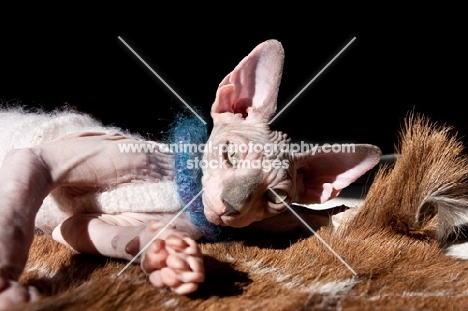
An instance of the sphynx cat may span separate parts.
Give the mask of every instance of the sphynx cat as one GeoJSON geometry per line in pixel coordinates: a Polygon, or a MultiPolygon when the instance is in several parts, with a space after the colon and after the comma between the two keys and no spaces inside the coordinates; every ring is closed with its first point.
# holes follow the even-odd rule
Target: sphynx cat
{"type": "MultiPolygon", "coordinates": [[[[35,228],[39,228],[54,239],[81,253],[97,254],[131,260],[182,207],[180,202],[174,201],[173,206],[161,210],[137,212],[133,209],[125,210],[125,203],[111,198],[108,204],[117,209],[110,214],[95,204],[86,205],[81,198],[91,193],[108,193],[111,197],[113,192],[133,186],[143,189],[174,183],[174,154],[169,152],[133,153],[119,153],[118,144],[145,142],[139,137],[117,129],[102,126],[88,116],[75,113],[51,116],[4,109],[0,114],[0,130],[16,137],[0,157],[0,305],[0,310],[37,297],[35,289],[22,287],[17,281],[25,266],[35,228]],[[14,131],[15,122],[30,124],[31,131],[14,131]]],[[[268,124],[275,112],[284,56],[282,45],[278,41],[270,40],[260,44],[246,57],[220,83],[211,111],[213,127],[209,140],[213,145],[228,145],[227,151],[221,154],[224,165],[204,167],[202,180],[204,212],[208,221],[220,226],[243,227],[287,210],[286,204],[297,203],[308,204],[325,202],[337,196],[339,192],[379,162],[380,148],[367,144],[356,145],[355,151],[347,153],[277,152],[269,155],[251,150],[244,152],[232,147],[251,142],[262,144],[290,144],[289,138],[283,133],[271,130],[268,124]],[[278,160],[282,165],[268,171],[258,168],[239,167],[240,161],[255,161],[278,160]]],[[[139,260],[142,268],[149,276],[149,281],[157,287],[165,286],[180,294],[192,293],[204,279],[203,255],[196,241],[203,235],[184,213],[149,246],[139,260]]],[[[204,153],[204,161],[220,160],[219,150],[209,150],[204,153]]]]}

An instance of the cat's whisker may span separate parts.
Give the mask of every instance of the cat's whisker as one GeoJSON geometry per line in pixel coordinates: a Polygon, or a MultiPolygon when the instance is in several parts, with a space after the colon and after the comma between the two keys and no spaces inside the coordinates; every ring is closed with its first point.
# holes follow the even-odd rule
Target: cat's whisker
{"type": "Polygon", "coordinates": [[[351,268],[341,256],[333,250],[333,249],[329,244],[325,242],[321,236],[314,230],[292,209],[284,200],[284,199],[279,196],[273,189],[269,188],[268,189],[279,198],[296,217],[296,218],[304,224],[308,230],[310,230],[313,235],[319,239],[319,241],[323,243],[335,256],[339,260],[345,265],[347,269],[351,271],[354,276],[358,275],[356,271],[351,268]]]}

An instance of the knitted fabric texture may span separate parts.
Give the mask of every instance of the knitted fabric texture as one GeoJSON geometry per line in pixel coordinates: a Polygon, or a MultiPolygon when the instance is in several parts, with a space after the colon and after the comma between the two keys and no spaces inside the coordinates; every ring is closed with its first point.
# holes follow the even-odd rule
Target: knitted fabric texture
{"type": "MultiPolygon", "coordinates": [[[[200,162],[203,157],[203,153],[199,151],[199,146],[205,144],[208,138],[207,128],[196,116],[186,116],[180,113],[171,127],[169,134],[169,139],[172,144],[176,144],[175,161],[176,183],[179,196],[185,207],[202,189],[201,179],[203,174],[200,167],[188,167],[188,161],[198,158],[200,162]],[[194,146],[195,144],[198,148],[188,148],[189,145],[194,146]]],[[[203,234],[205,239],[209,241],[217,241],[227,239],[227,228],[213,224],[205,218],[202,196],[200,195],[187,208],[189,212],[191,220],[203,234]]]]}

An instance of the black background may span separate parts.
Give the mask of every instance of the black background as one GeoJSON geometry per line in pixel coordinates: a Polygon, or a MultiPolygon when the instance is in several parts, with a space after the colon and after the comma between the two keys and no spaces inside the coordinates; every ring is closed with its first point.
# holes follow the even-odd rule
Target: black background
{"type": "Polygon", "coordinates": [[[468,130],[464,108],[467,102],[465,89],[466,81],[466,26],[461,7],[439,6],[429,7],[385,6],[342,7],[338,4],[328,8],[319,8],[312,3],[297,5],[283,5],[256,11],[234,2],[223,8],[200,4],[188,5],[176,2],[170,9],[163,2],[146,6],[97,8],[61,7],[27,7],[20,10],[2,9],[0,63],[0,99],[5,104],[20,104],[52,109],[66,103],[93,115],[105,123],[123,127],[157,139],[162,138],[176,113],[184,106],[118,38],[123,38],[189,105],[200,107],[209,122],[209,109],[214,99],[218,83],[260,42],[273,38],[282,42],[286,56],[282,82],[278,99],[278,112],[353,38],[357,38],[348,48],[273,124],[273,128],[288,132],[294,140],[305,140],[312,143],[338,142],[371,143],[380,146],[384,153],[392,153],[403,118],[411,109],[423,113],[435,120],[453,125],[465,142],[468,130]]]}

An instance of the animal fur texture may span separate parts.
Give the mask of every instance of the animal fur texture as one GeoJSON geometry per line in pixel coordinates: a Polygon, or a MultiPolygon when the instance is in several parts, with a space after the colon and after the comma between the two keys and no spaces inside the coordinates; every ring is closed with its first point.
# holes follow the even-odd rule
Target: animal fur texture
{"type": "Polygon", "coordinates": [[[197,218],[189,213],[183,213],[187,195],[179,195],[184,187],[177,181],[182,175],[178,169],[177,152],[167,151],[162,144],[146,141],[139,136],[115,128],[102,126],[88,116],[64,111],[51,114],[6,110],[0,111],[4,152],[0,169],[0,248],[0,310],[8,310],[11,305],[37,297],[32,287],[21,287],[17,281],[25,266],[32,241],[35,227],[77,252],[139,261],[149,280],[156,287],[167,287],[179,294],[188,294],[195,291],[205,278],[205,267],[201,250],[196,241],[203,237],[212,238],[204,225],[241,228],[284,212],[291,203],[323,203],[336,197],[339,193],[378,163],[381,153],[378,147],[367,144],[355,144],[350,151],[317,153],[313,150],[288,150],[292,142],[286,134],[270,128],[269,123],[276,110],[276,102],[283,68],[284,52],[281,44],[275,40],[268,40],[255,47],[219,84],[211,111],[213,125],[207,144],[216,147],[205,150],[200,160],[207,164],[200,167],[202,191],[197,218]],[[149,144],[155,147],[149,152],[124,152],[121,145],[134,145],[149,144]],[[262,148],[246,149],[252,145],[262,148]],[[193,221],[202,217],[204,222],[193,221]]]}
{"type": "MultiPolygon", "coordinates": [[[[206,169],[203,175],[205,216],[211,223],[235,227],[237,238],[232,242],[203,243],[195,250],[191,240],[179,237],[177,232],[171,231],[177,241],[191,243],[180,254],[196,261],[197,268],[187,272],[195,274],[196,279],[186,282],[175,273],[163,282],[176,292],[190,295],[178,296],[161,285],[162,277],[158,268],[150,271],[147,284],[144,273],[133,265],[124,276],[117,277],[115,269],[121,267],[122,261],[74,253],[37,235],[31,254],[20,280],[22,285],[38,287],[46,297],[30,304],[26,308],[61,309],[192,309],[235,310],[241,305],[244,309],[292,309],[321,309],[359,306],[363,309],[370,304],[387,303],[386,297],[415,297],[449,295],[463,300],[468,289],[465,279],[466,261],[448,256],[463,253],[463,227],[466,223],[466,171],[468,166],[461,143],[450,137],[448,128],[436,126],[423,118],[410,116],[406,124],[394,167],[384,167],[377,175],[363,206],[332,216],[337,210],[322,212],[302,209],[302,213],[323,238],[307,236],[300,229],[295,236],[290,225],[296,221],[282,203],[269,195],[270,184],[290,203],[320,203],[330,199],[376,164],[380,154],[376,146],[358,145],[355,154],[276,153],[273,158],[277,160],[293,160],[291,167],[267,173],[235,167],[242,156],[254,161],[264,154],[251,153],[246,156],[231,150],[225,154],[233,170],[206,169]],[[206,272],[201,279],[198,259],[203,259],[206,272]],[[50,250],[61,254],[55,258],[50,250]],[[324,246],[324,240],[334,251],[324,246]],[[69,281],[67,274],[75,277],[69,281]]],[[[143,192],[149,191],[144,182],[118,183],[134,176],[133,163],[126,156],[114,163],[124,165],[108,174],[105,157],[94,157],[93,149],[113,156],[117,153],[102,144],[127,135],[119,129],[94,135],[96,124],[90,117],[69,115],[65,112],[52,116],[27,115],[38,120],[39,133],[26,125],[23,135],[44,157],[31,157],[28,149],[16,149],[5,157],[9,162],[1,168],[14,178],[9,164],[23,159],[46,160],[52,182],[59,176],[56,188],[51,192],[51,207],[78,221],[89,216],[82,211],[99,213],[99,226],[88,228],[91,243],[82,239],[82,231],[68,230],[79,223],[67,221],[58,228],[59,240],[79,251],[95,247],[99,254],[126,259],[139,248],[132,226],[117,226],[101,221],[106,218],[116,222],[122,210],[112,210],[103,215],[107,197],[99,199],[100,194],[116,190],[109,207],[133,205],[132,187],[143,187],[143,192]],[[105,182],[109,176],[116,181],[111,187],[97,187],[102,177],[105,182]],[[94,171],[96,163],[104,166],[102,175],[94,171]],[[76,132],[75,122],[86,131],[84,135],[76,132]],[[80,154],[65,151],[62,146],[70,146],[80,154]],[[63,115],[72,125],[60,124],[63,115]],[[82,153],[87,165],[83,168],[82,153]]],[[[269,41],[256,47],[220,84],[211,112],[214,124],[210,139],[216,143],[254,141],[260,143],[290,143],[283,133],[271,131],[267,125],[276,108],[276,98],[282,69],[283,51],[279,42],[269,41]]],[[[147,173],[156,174],[162,183],[173,178],[172,158],[158,153],[158,170],[137,171],[136,177],[147,177],[147,173]]],[[[23,267],[12,260],[13,250],[2,237],[7,256],[0,256],[2,277],[9,275],[5,267],[15,267],[14,273],[19,274],[23,267]]],[[[32,220],[21,215],[19,205],[3,187],[3,193],[15,209],[2,211],[18,225],[32,220]]],[[[33,174],[39,169],[39,177],[49,176],[40,163],[24,161],[33,174]]],[[[21,190],[25,186],[45,196],[41,183],[17,183],[21,190]]],[[[17,200],[39,207],[38,197],[27,198],[21,195],[17,200]]],[[[28,244],[18,243],[18,252],[26,263],[28,244]]],[[[61,218],[43,218],[35,218],[52,228],[61,218]]],[[[153,232],[151,223],[143,227],[139,239],[153,232]]],[[[213,161],[219,155],[205,152],[204,159],[213,161]]],[[[12,145],[11,140],[5,140],[7,147],[21,148],[25,145],[12,145]]],[[[137,164],[155,160],[139,156],[137,164]]],[[[5,226],[5,235],[14,237],[14,231],[5,226]]],[[[4,113],[13,120],[22,113],[4,113]]],[[[425,307],[432,301],[421,299],[425,307]]],[[[156,243],[171,243],[170,238],[156,243]]],[[[453,303],[441,300],[449,308],[453,303]]],[[[19,128],[7,132],[17,134],[19,128]]],[[[143,270],[150,264],[142,262],[143,270]]],[[[4,279],[0,291],[6,287],[4,279]]],[[[132,141],[141,139],[132,135],[132,141]]]]}
{"type": "MultiPolygon", "coordinates": [[[[116,277],[116,272],[125,264],[115,260],[76,254],[42,236],[37,236],[22,282],[41,288],[47,296],[21,310],[175,310],[344,310],[464,310],[468,301],[468,261],[446,255],[454,245],[463,246],[465,241],[460,220],[468,213],[466,205],[468,162],[461,143],[451,136],[449,127],[438,125],[421,116],[411,115],[406,120],[396,152],[399,156],[393,166],[381,167],[372,184],[362,207],[340,213],[341,223],[339,227],[329,226],[315,227],[320,235],[358,274],[354,276],[314,235],[297,237],[290,232],[276,236],[262,235],[261,231],[244,235],[240,232],[237,240],[227,243],[205,243],[201,245],[207,266],[207,278],[198,291],[188,296],[178,296],[168,290],[153,288],[135,266],[123,277],[116,277]]],[[[289,213],[267,220],[280,222],[289,213]]]]}

